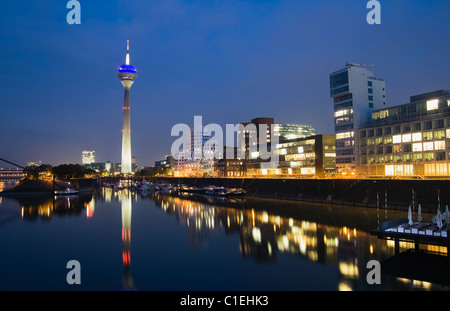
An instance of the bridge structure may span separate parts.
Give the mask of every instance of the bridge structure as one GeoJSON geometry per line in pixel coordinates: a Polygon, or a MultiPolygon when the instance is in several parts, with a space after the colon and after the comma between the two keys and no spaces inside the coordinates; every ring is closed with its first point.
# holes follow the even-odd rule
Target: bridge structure
{"type": "Polygon", "coordinates": [[[16,167],[17,168],[0,168],[0,181],[16,180],[20,180],[24,177],[24,173],[23,171],[25,167],[12,161],[0,157],[0,162],[2,162],[7,163],[16,167]]]}

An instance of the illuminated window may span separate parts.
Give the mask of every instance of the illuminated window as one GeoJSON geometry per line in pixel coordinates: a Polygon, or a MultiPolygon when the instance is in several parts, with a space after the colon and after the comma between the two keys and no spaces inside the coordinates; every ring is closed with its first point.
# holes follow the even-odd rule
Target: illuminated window
{"type": "Polygon", "coordinates": [[[381,111],[372,113],[372,119],[383,119],[389,116],[389,111],[387,110],[383,110],[381,111]]]}
{"type": "Polygon", "coordinates": [[[393,151],[394,153],[398,153],[402,152],[402,145],[394,145],[393,147],[393,151]]]}
{"type": "Polygon", "coordinates": [[[401,176],[404,175],[404,169],[403,165],[395,165],[395,170],[394,174],[397,175],[401,176]]]}
{"type": "Polygon", "coordinates": [[[439,100],[437,99],[433,99],[435,100],[431,100],[427,101],[427,111],[435,110],[438,109],[439,105],[439,100]]]}
{"type": "Polygon", "coordinates": [[[293,174],[293,172],[292,168],[288,168],[288,174],[291,175],[293,174]]]}
{"type": "Polygon", "coordinates": [[[384,144],[389,144],[393,142],[392,138],[390,135],[389,137],[385,137],[384,140],[384,144]]]}
{"type": "Polygon", "coordinates": [[[446,135],[444,130],[438,130],[440,131],[435,131],[434,134],[434,138],[437,139],[441,139],[445,138],[446,135]]]}
{"type": "Polygon", "coordinates": [[[353,113],[353,109],[345,109],[341,110],[335,112],[335,117],[339,117],[351,114],[353,113]]]}
{"type": "Polygon", "coordinates": [[[306,155],[304,154],[295,154],[293,155],[286,155],[285,160],[288,161],[293,161],[304,160],[306,159],[306,155]]]}
{"type": "Polygon", "coordinates": [[[287,153],[287,149],[281,149],[280,153],[282,154],[280,155],[286,155],[287,153]]]}
{"type": "Polygon", "coordinates": [[[413,152],[419,152],[423,151],[422,144],[423,143],[414,143],[412,148],[413,150],[413,152]]]}
{"type": "Polygon", "coordinates": [[[433,142],[425,142],[427,143],[423,143],[423,150],[426,151],[430,151],[434,150],[433,147],[434,149],[433,144],[433,142]]]}
{"type": "Polygon", "coordinates": [[[401,143],[402,141],[402,136],[400,135],[397,135],[393,136],[393,143],[396,144],[401,143]]]}
{"type": "Polygon", "coordinates": [[[450,129],[447,129],[446,132],[446,138],[450,138],[450,129]]]}
{"type": "Polygon", "coordinates": [[[412,136],[412,140],[413,142],[417,142],[422,141],[422,133],[418,132],[420,133],[413,133],[412,136]]]}
{"type": "Polygon", "coordinates": [[[404,155],[403,156],[403,162],[411,162],[412,160],[412,155],[410,154],[406,154],[404,155]]]}
{"type": "Polygon", "coordinates": [[[404,165],[404,170],[403,168],[404,175],[413,175],[414,173],[413,165],[404,165]]]}
{"type": "Polygon", "coordinates": [[[435,164],[425,164],[424,168],[425,174],[426,175],[432,175],[432,176],[436,174],[435,169],[435,164]]]}
{"type": "Polygon", "coordinates": [[[424,132],[423,135],[423,139],[424,141],[428,141],[433,139],[433,132],[429,131],[431,132],[424,132]]]}
{"type": "Polygon", "coordinates": [[[252,152],[251,154],[251,158],[255,159],[259,157],[259,152],[252,152]]]}
{"type": "Polygon", "coordinates": [[[347,133],[342,133],[336,134],[336,139],[342,139],[354,137],[354,132],[345,132],[347,133]]]}
{"type": "Polygon", "coordinates": [[[422,153],[416,153],[418,154],[413,154],[413,161],[417,162],[421,162],[423,160],[423,156],[422,153]]]}
{"type": "Polygon", "coordinates": [[[404,143],[411,142],[411,134],[405,134],[402,136],[402,140],[404,143]]]}
{"type": "Polygon", "coordinates": [[[435,141],[434,144],[434,149],[437,150],[445,150],[445,141],[435,141]]]}
{"type": "Polygon", "coordinates": [[[299,148],[298,146],[298,152],[300,153],[304,153],[304,147],[300,146],[299,148]]]}
{"type": "Polygon", "coordinates": [[[434,153],[424,153],[424,160],[427,161],[433,161],[434,159],[434,153]]]}
{"type": "Polygon", "coordinates": [[[388,176],[394,176],[395,170],[395,169],[394,165],[386,165],[385,168],[385,175],[388,176]]]}
{"type": "Polygon", "coordinates": [[[336,153],[325,153],[325,157],[336,157],[336,153]]]}
{"type": "Polygon", "coordinates": [[[302,175],[306,175],[315,174],[315,168],[307,167],[305,168],[301,168],[301,173],[302,175]]]}
{"type": "Polygon", "coordinates": [[[448,168],[446,163],[436,163],[436,175],[447,175],[448,173],[448,168]]]}

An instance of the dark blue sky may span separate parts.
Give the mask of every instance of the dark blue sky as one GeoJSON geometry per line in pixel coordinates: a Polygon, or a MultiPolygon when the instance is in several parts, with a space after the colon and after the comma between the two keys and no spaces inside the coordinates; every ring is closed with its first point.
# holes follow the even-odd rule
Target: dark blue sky
{"type": "Polygon", "coordinates": [[[66,21],[67,10],[65,0],[0,2],[0,86],[1,90],[0,155],[23,164],[33,159],[54,165],[65,163],[81,163],[81,150],[95,149],[98,161],[120,161],[123,89],[117,77],[117,69],[125,60],[126,39],[131,40],[131,63],[138,68],[138,77],[131,91],[132,149],[140,166],[152,165],[170,151],[170,146],[176,138],[170,136],[171,127],[177,123],[193,124],[194,115],[202,115],[204,123],[233,124],[248,121],[253,118],[271,116],[279,123],[287,122],[311,124],[321,133],[334,133],[332,102],[329,96],[329,73],[344,67],[347,61],[375,65],[375,75],[386,80],[388,106],[407,103],[411,95],[450,87],[450,1],[381,0],[382,25],[369,25],[366,21],[366,0],[333,1],[329,0],[240,0],[203,1],[159,0],[133,1],[81,0],[81,25],[68,25],[66,21]]]}

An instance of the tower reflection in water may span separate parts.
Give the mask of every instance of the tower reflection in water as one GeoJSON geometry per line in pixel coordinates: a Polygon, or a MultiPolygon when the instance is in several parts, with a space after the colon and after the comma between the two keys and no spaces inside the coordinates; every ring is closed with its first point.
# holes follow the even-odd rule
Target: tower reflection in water
{"type": "Polygon", "coordinates": [[[124,274],[122,284],[122,290],[126,291],[130,291],[135,290],[134,282],[131,276],[131,252],[130,254],[131,246],[131,227],[132,205],[132,201],[131,192],[127,190],[119,192],[119,199],[121,203],[122,227],[122,242],[123,244],[122,259],[124,270],[124,274]]]}

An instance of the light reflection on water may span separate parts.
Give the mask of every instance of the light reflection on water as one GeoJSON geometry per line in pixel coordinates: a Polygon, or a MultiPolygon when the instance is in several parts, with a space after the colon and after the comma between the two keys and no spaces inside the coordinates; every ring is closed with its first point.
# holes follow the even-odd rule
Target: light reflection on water
{"type": "MultiPolygon", "coordinates": [[[[225,200],[201,197],[181,197],[154,193],[140,194],[103,188],[98,193],[71,197],[62,197],[3,199],[3,207],[5,201],[20,206],[20,218],[24,221],[40,223],[36,230],[48,230],[46,226],[57,216],[64,218],[71,215],[70,222],[76,235],[91,230],[89,236],[93,248],[104,248],[106,258],[96,255],[110,265],[102,263],[102,273],[113,276],[118,272],[115,265],[116,256],[107,256],[107,250],[117,248],[117,239],[102,240],[99,232],[117,232],[117,216],[121,219],[121,255],[122,275],[121,290],[179,290],[178,284],[188,284],[188,290],[202,290],[204,285],[185,280],[182,271],[199,278],[212,283],[207,286],[209,290],[235,289],[243,272],[247,273],[244,290],[263,288],[267,290],[298,290],[321,289],[321,282],[324,290],[391,290],[420,289],[433,290],[446,289],[437,284],[395,276],[383,276],[382,285],[376,287],[366,284],[367,262],[374,259],[382,261],[394,256],[395,248],[393,242],[377,239],[368,232],[377,225],[380,217],[375,210],[341,207],[330,207],[252,198],[225,200]],[[228,277],[236,283],[227,283],[227,278],[217,282],[206,267],[232,254],[237,247],[241,260],[231,257],[230,262],[241,265],[234,269],[223,267],[229,274],[236,269],[236,274],[228,277]],[[169,262],[175,261],[180,265],[182,258],[195,258],[196,262],[189,267],[193,271],[178,270],[169,276],[160,274],[149,269],[149,261],[170,272],[169,262]],[[167,258],[164,252],[156,250],[172,247],[180,258],[167,258]],[[183,227],[189,247],[185,247],[176,232],[183,227]],[[320,276],[307,274],[308,267],[314,267],[320,276]],[[163,283],[162,278],[178,280],[172,283],[163,283]],[[173,218],[177,221],[178,230],[172,226],[173,218]],[[261,276],[266,284],[259,284],[261,276]],[[114,212],[120,206],[120,215],[114,212]],[[156,214],[152,207],[163,213],[156,214]],[[288,280],[291,274],[296,280],[288,280]],[[280,275],[273,273],[276,268],[280,275]]],[[[389,211],[389,218],[404,217],[402,213],[389,211]]],[[[407,243],[400,243],[400,251],[414,247],[407,243]]],[[[83,264],[90,258],[86,252],[83,264]]],[[[85,281],[86,290],[93,289],[85,281]]],[[[0,219],[0,234],[4,222],[0,219]]],[[[13,226],[22,226],[16,222],[13,226]]],[[[382,218],[386,215],[383,209],[382,218]]]]}

